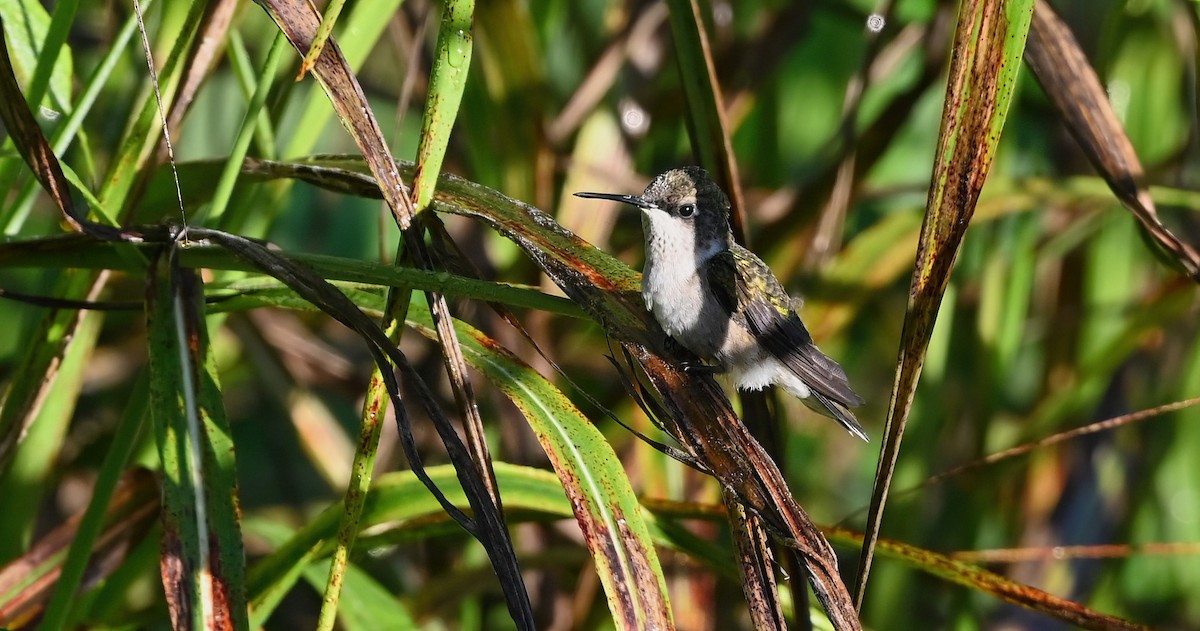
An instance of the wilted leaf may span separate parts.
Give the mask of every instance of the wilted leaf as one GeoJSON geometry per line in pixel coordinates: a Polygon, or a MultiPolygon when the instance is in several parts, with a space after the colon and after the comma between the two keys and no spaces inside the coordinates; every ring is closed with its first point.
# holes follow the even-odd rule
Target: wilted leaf
{"type": "Polygon", "coordinates": [[[1131,142],[1114,113],[1106,91],[1071,32],[1046,1],[1038,0],[1034,13],[1026,60],[1088,159],[1108,183],[1112,191],[1134,216],[1148,235],[1196,282],[1200,282],[1200,255],[1193,246],[1180,240],[1162,223],[1144,180],[1144,171],[1131,142]]]}
{"type": "Polygon", "coordinates": [[[962,0],[960,10],[932,180],[910,290],[894,383],[856,583],[856,605],[862,606],[872,555],[900,446],[937,313],[964,236],[997,147],[1015,85],[1033,8],[1033,0],[962,0]]]}

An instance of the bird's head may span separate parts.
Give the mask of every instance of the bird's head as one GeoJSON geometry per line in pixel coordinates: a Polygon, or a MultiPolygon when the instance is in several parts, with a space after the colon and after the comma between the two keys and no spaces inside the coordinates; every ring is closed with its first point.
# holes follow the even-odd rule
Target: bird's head
{"type": "Polygon", "coordinates": [[[733,241],[728,221],[730,204],[725,194],[704,169],[697,167],[687,167],[668,171],[656,177],[647,187],[641,196],[583,192],[574,194],[579,197],[605,199],[626,203],[641,209],[647,245],[665,242],[689,244],[698,261],[702,261],[730,247],[733,241]]]}

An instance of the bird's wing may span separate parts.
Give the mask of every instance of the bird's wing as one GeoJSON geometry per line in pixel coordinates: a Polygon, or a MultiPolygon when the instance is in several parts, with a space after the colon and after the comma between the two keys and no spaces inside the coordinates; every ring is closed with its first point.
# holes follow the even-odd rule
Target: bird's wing
{"type": "Polygon", "coordinates": [[[718,302],[732,314],[743,314],[749,305],[757,303],[782,317],[787,315],[790,309],[790,298],[763,262],[742,246],[734,245],[730,249],[720,252],[710,259],[706,266],[709,284],[718,302]]]}
{"type": "Polygon", "coordinates": [[[708,264],[709,286],[718,302],[732,314],[743,318],[752,335],[762,343],[763,347],[797,375],[804,383],[824,397],[844,406],[859,406],[864,402],[851,388],[842,366],[818,350],[800,318],[793,310],[791,299],[763,262],[747,250],[736,245],[729,250],[716,255],[708,264]]]}

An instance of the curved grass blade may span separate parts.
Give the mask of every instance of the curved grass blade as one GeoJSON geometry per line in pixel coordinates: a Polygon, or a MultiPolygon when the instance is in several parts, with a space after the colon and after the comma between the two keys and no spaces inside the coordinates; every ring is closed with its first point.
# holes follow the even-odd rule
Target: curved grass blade
{"type": "Polygon", "coordinates": [[[154,261],[153,274],[148,277],[147,310],[151,399],[156,436],[163,475],[163,536],[161,566],[163,583],[173,626],[177,629],[248,629],[244,574],[245,564],[237,505],[237,489],[233,447],[224,413],[202,311],[202,291],[197,274],[174,265],[169,252],[154,261]]]}
{"type": "Polygon", "coordinates": [[[1014,88],[1033,9],[1033,0],[962,0],[954,41],[954,51],[926,212],[913,273],[892,394],[866,528],[855,585],[856,607],[861,607],[878,532],[902,438],[937,313],[957,255],[996,150],[1014,88]]]}
{"type": "Polygon", "coordinates": [[[1027,57],[1028,64],[1088,159],[1108,183],[1113,193],[1134,216],[1144,230],[1194,282],[1200,283],[1200,253],[1191,245],[1180,240],[1161,221],[1144,180],[1144,170],[1129,139],[1113,111],[1108,95],[1091,65],[1068,28],[1046,1],[1039,0],[1034,11],[1027,57]]]}
{"type": "MultiPolygon", "coordinates": [[[[343,123],[359,146],[401,231],[406,250],[420,268],[432,269],[433,265],[419,226],[414,226],[415,211],[407,189],[400,177],[391,153],[362,90],[353,73],[335,45],[329,45],[317,58],[313,70],[343,123]]],[[[479,521],[475,532],[486,549],[499,577],[511,615],[521,629],[534,629],[532,608],[500,508],[498,497],[486,493],[472,503],[479,521]]],[[[311,4],[290,0],[259,0],[296,48],[300,51],[310,44],[315,35],[317,17],[311,4]]],[[[426,296],[434,315],[446,321],[439,327],[441,348],[451,375],[466,373],[449,318],[449,313],[443,296],[430,291],[426,296]]],[[[469,449],[467,454],[471,462],[455,462],[461,468],[470,467],[475,470],[463,473],[479,480],[485,492],[490,490],[485,472],[489,465],[485,454],[469,449]]],[[[460,386],[455,392],[466,423],[475,413],[469,391],[460,386]]],[[[438,428],[444,442],[456,430],[448,426],[438,428]]],[[[479,492],[472,479],[471,485],[464,482],[470,495],[479,492]]]]}
{"type": "MultiPolygon", "coordinates": [[[[522,411],[550,460],[570,500],[585,541],[591,552],[618,629],[673,629],[665,580],[636,496],[619,459],[604,437],[567,397],[533,369],[481,332],[462,322],[455,322],[467,361],[501,390],[522,411]]],[[[427,337],[435,338],[428,315],[415,310],[411,324],[427,337]]]]}
{"type": "MultiPolygon", "coordinates": [[[[593,424],[550,382],[478,330],[459,321],[455,321],[467,361],[504,392],[525,415],[559,475],[595,562],[615,619],[622,628],[672,628],[664,577],[635,495],[617,455],[593,424]]],[[[311,309],[310,305],[289,292],[257,295],[259,306],[311,309]]],[[[431,340],[437,338],[429,312],[415,304],[410,306],[409,324],[431,340]]],[[[371,312],[383,312],[385,300],[377,294],[358,293],[353,296],[357,305],[371,312]]],[[[222,303],[218,308],[244,308],[247,303],[238,304],[222,303]]]]}

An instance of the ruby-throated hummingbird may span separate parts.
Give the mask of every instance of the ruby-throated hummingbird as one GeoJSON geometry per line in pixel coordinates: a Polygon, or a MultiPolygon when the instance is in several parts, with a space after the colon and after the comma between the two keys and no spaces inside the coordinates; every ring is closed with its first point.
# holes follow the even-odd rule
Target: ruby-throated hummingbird
{"type": "Polygon", "coordinates": [[[728,222],[730,204],[725,194],[701,167],[689,167],[665,172],[652,181],[641,196],[580,192],[575,196],[611,200],[633,205],[641,210],[646,252],[642,289],[645,304],[666,333],[697,356],[716,365],[704,366],[705,371],[728,373],[739,390],[759,390],[774,383],[802,400],[810,409],[834,419],[859,438],[868,439],[849,407],[864,403],[852,389],[841,366],[818,349],[796,311],[800,303],[790,297],[763,261],[734,241],[728,222]]]}

